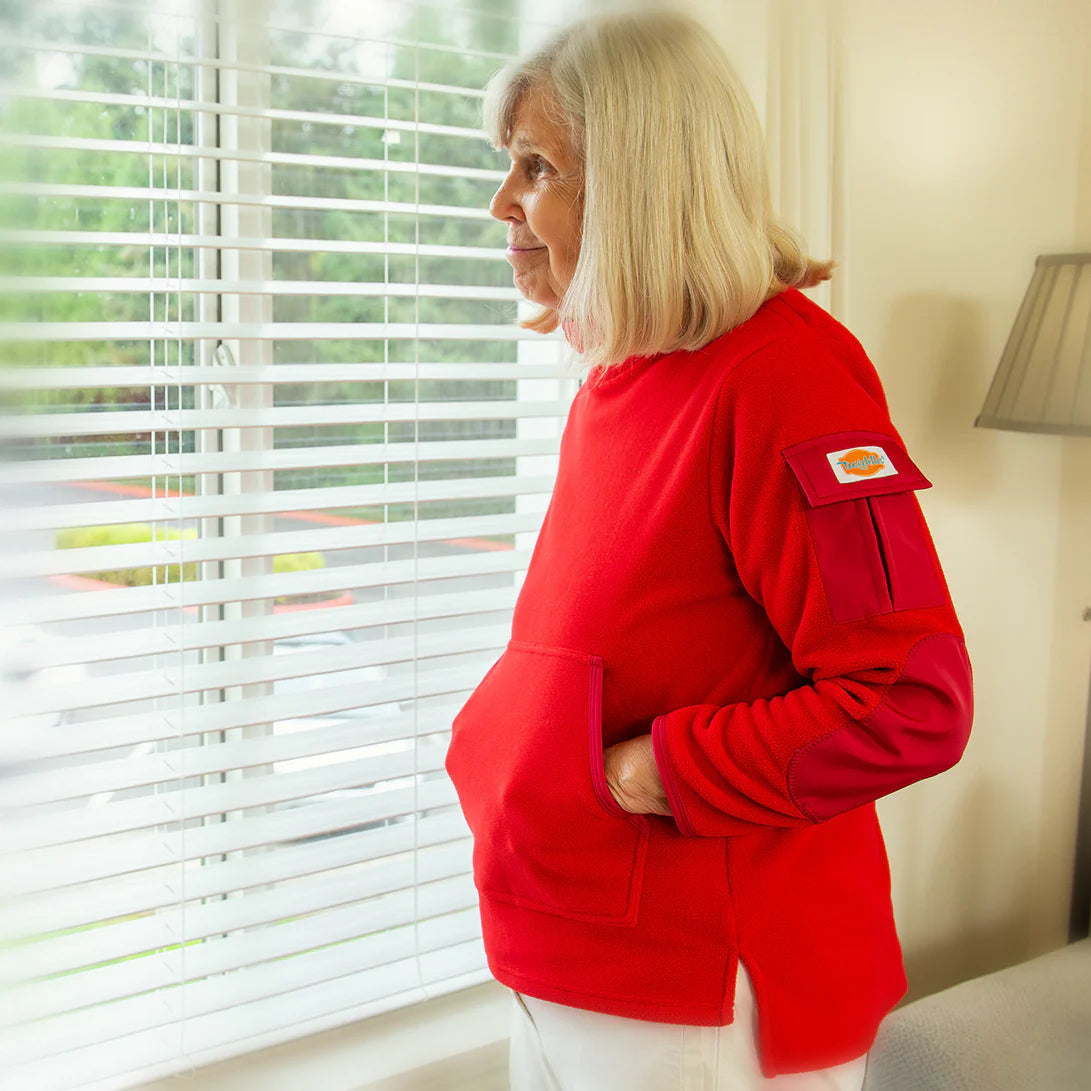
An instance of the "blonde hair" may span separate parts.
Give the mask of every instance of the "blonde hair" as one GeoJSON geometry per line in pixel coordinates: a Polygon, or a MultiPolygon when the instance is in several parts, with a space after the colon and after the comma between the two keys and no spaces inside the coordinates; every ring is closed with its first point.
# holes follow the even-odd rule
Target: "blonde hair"
{"type": "Polygon", "coordinates": [[[632,357],[699,348],[752,316],[772,289],[810,286],[828,278],[833,263],[808,260],[801,237],[773,217],[763,135],[754,105],[715,39],[695,21],[680,15],[627,13],[593,17],[570,26],[533,54],[500,70],[487,85],[484,108],[486,132],[495,148],[508,146],[518,108],[531,88],[542,88],[559,109],[583,172],[584,202],[581,249],[575,271],[557,309],[547,308],[521,325],[547,333],[561,322],[589,365],[610,365],[632,357]]]}

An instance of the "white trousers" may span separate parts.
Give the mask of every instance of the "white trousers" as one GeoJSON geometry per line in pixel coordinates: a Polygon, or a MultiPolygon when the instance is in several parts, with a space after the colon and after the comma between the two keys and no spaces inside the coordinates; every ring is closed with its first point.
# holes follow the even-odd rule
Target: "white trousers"
{"type": "Polygon", "coordinates": [[[757,1016],[750,979],[740,959],[737,978],[734,1023],[724,1027],[689,1026],[632,1019],[583,1010],[514,992],[509,1069],[511,1091],[747,1091],[758,1088],[780,1091],[862,1091],[867,1054],[847,1063],[817,1071],[766,1078],[761,1074],[757,1046],[757,1016]]]}

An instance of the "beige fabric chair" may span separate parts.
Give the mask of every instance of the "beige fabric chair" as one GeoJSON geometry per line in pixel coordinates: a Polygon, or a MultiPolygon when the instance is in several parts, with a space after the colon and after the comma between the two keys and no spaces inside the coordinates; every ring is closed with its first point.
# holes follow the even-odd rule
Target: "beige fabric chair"
{"type": "Polygon", "coordinates": [[[863,1091],[1091,1091],[1091,939],[1086,939],[1010,968],[968,981],[895,1010],[884,1021],[870,1055],[863,1091]]]}

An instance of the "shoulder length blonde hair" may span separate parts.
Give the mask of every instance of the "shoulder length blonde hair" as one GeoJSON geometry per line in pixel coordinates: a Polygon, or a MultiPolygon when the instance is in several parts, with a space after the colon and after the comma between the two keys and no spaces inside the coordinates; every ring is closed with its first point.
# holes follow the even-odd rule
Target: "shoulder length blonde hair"
{"type": "Polygon", "coordinates": [[[772,212],[763,135],[754,105],[716,40],[693,19],[671,14],[615,14],[586,19],[567,28],[538,51],[501,69],[487,85],[484,106],[485,128],[494,147],[507,147],[519,106],[532,86],[547,90],[559,109],[583,172],[584,202],[581,247],[576,269],[558,309],[547,308],[521,325],[547,333],[561,323],[588,365],[609,365],[629,358],[699,348],[752,316],[772,289],[810,286],[828,277],[832,263],[809,261],[798,235],[777,221],[772,212]]]}

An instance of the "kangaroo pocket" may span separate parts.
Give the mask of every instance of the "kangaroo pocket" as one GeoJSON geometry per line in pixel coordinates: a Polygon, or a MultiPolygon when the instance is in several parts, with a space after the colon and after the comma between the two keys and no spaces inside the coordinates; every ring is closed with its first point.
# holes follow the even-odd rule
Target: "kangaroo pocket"
{"type": "Polygon", "coordinates": [[[599,656],[512,640],[455,718],[445,764],[474,837],[473,860],[474,882],[482,895],[567,918],[625,925],[635,924],[649,832],[649,816],[626,813],[610,795],[604,775],[601,713],[603,664],[599,656]]]}

